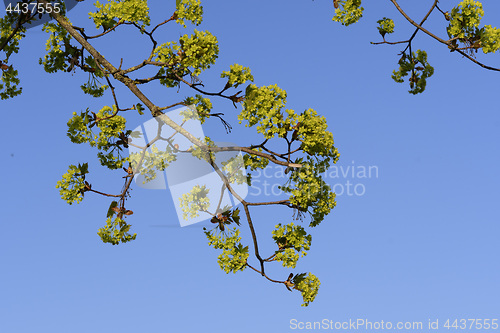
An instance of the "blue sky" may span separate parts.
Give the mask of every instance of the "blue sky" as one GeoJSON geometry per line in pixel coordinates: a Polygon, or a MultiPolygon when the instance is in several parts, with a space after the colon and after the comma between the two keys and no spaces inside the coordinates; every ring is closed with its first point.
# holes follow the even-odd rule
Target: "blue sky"
{"type": "MultiPolygon", "coordinates": [[[[396,66],[401,46],[373,46],[368,42],[380,40],[375,22],[384,16],[396,19],[396,32],[391,40],[406,39],[413,31],[388,2],[366,2],[363,20],[347,28],[331,21],[333,10],[332,1],[254,1],[250,2],[204,1],[204,23],[196,29],[210,31],[218,37],[221,52],[217,64],[200,77],[214,92],[225,84],[217,76],[235,62],[251,68],[257,85],[277,84],[288,92],[288,107],[300,111],[311,107],[326,117],[341,156],[336,169],[376,167],[377,173],[369,177],[333,176],[327,181],[339,190],[348,182],[364,190],[363,195],[338,195],[336,208],[313,233],[312,249],[293,272],[314,272],[322,282],[318,299],[307,308],[300,307],[301,295],[268,282],[249,270],[227,276],[217,265],[218,252],[207,246],[201,226],[164,228],[157,225],[178,225],[169,191],[134,188],[128,205],[135,213],[129,220],[138,236],[134,242],[118,246],[103,244],[96,233],[104,223],[109,200],[89,194],[81,204],[69,206],[61,199],[55,185],[70,164],[89,162],[91,183],[104,191],[118,192],[122,185],[119,175],[101,170],[90,147],[73,145],[66,136],[66,123],[73,113],[89,108],[95,110],[113,102],[109,95],[96,100],[84,95],[78,86],[86,81],[85,74],[46,74],[37,61],[44,51],[44,34],[37,28],[29,32],[20,54],[12,58],[20,72],[24,94],[12,100],[2,101],[1,206],[2,216],[0,322],[1,332],[291,332],[290,321],[352,320],[429,322],[438,319],[441,325],[448,319],[500,319],[499,219],[500,109],[498,102],[498,72],[484,70],[419,33],[412,47],[427,50],[435,72],[422,96],[409,95],[407,85],[393,83],[389,76],[396,66]]],[[[116,64],[124,57],[124,68],[149,52],[149,43],[127,30],[92,43],[116,64]]],[[[252,211],[263,251],[272,251],[270,232],[275,224],[291,222],[292,211],[266,207],[252,211]]],[[[247,145],[261,141],[252,129],[235,130],[228,136],[216,118],[205,125],[205,133],[217,140],[247,145]]],[[[179,92],[152,87],[145,90],[155,103],[168,105],[191,93],[185,86],[179,92]]],[[[500,27],[500,3],[493,0],[483,1],[486,13],[482,23],[500,27]]],[[[174,2],[150,1],[153,23],[171,16],[174,2]]],[[[91,2],[77,5],[68,15],[75,25],[91,25],[87,17],[91,2]]],[[[404,9],[418,18],[424,15],[432,1],[400,1],[404,9]]],[[[237,129],[236,110],[230,103],[216,101],[216,109],[237,129]]],[[[444,20],[435,11],[426,26],[440,36],[446,37],[444,20]]],[[[164,41],[175,40],[185,31],[173,25],[165,27],[158,33],[164,41]]],[[[273,266],[268,269],[275,278],[284,279],[291,270],[273,266]]],[[[492,66],[500,67],[498,54],[485,57],[479,53],[477,58],[492,66]]],[[[131,129],[150,119],[131,114],[128,123],[131,129]]],[[[138,102],[122,88],[117,91],[123,104],[138,102]]],[[[449,9],[458,2],[445,0],[439,2],[442,9],[449,9]]]]}

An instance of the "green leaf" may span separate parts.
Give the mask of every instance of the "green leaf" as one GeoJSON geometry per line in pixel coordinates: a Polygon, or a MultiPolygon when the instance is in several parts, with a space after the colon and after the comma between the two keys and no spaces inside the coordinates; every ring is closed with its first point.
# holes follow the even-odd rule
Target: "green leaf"
{"type": "Polygon", "coordinates": [[[108,21],[103,22],[102,26],[104,30],[105,31],[111,28],[118,23],[114,20],[110,20],[108,21]]]}
{"type": "Polygon", "coordinates": [[[294,284],[298,284],[305,279],[306,273],[299,273],[301,274],[297,274],[293,277],[292,281],[294,284]]]}
{"type": "Polygon", "coordinates": [[[146,109],[142,106],[143,105],[139,103],[135,105],[135,106],[137,110],[140,115],[144,115],[144,112],[142,112],[146,109]]]}

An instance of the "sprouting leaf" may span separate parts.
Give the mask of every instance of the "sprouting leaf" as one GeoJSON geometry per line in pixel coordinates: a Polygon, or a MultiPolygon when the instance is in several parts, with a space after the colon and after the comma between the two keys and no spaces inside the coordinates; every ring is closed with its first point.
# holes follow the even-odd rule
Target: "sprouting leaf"
{"type": "Polygon", "coordinates": [[[84,175],[88,173],[88,163],[83,163],[85,164],[81,165],[79,163],[78,168],[79,170],[81,175],[84,175]]]}
{"type": "Polygon", "coordinates": [[[143,105],[139,103],[135,105],[135,106],[137,110],[140,115],[144,115],[144,112],[142,112],[146,109],[142,106],[143,105]]]}
{"type": "Polygon", "coordinates": [[[238,208],[234,210],[232,214],[232,218],[237,225],[239,226],[240,224],[239,208],[238,208]]]}

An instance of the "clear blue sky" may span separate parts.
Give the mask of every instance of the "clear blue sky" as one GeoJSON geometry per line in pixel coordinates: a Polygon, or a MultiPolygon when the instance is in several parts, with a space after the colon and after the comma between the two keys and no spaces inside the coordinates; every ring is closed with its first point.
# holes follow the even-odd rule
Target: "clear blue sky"
{"type": "MultiPolygon", "coordinates": [[[[46,74],[37,61],[44,51],[44,34],[37,29],[30,31],[20,54],[12,57],[19,70],[25,92],[18,98],[1,102],[1,225],[0,332],[287,332],[291,332],[290,321],[352,320],[424,322],[459,318],[500,319],[500,243],[499,192],[500,138],[499,73],[482,69],[419,33],[412,47],[426,49],[435,71],[424,94],[417,96],[408,94],[406,85],[395,84],[389,77],[398,60],[399,46],[372,46],[368,42],[380,40],[375,22],[383,16],[395,18],[397,32],[392,40],[406,39],[413,31],[388,2],[365,1],[365,16],[359,23],[347,28],[331,21],[333,10],[332,1],[231,1],[204,1],[205,15],[201,30],[207,29],[218,37],[221,51],[217,65],[200,77],[215,92],[225,83],[216,77],[235,62],[250,67],[258,85],[277,84],[288,92],[288,107],[299,111],[311,107],[326,117],[341,155],[336,171],[374,167],[371,177],[333,176],[327,181],[339,190],[349,182],[364,195],[338,195],[336,208],[313,233],[312,249],[293,272],[314,272],[322,282],[318,299],[307,308],[300,307],[301,295],[268,282],[250,270],[227,276],[217,265],[218,252],[208,247],[200,225],[179,229],[169,191],[134,188],[128,205],[135,213],[129,220],[138,236],[134,242],[118,246],[103,244],[96,233],[104,223],[109,200],[89,194],[80,205],[69,206],[61,200],[55,185],[70,164],[90,162],[89,180],[102,191],[118,192],[122,186],[120,175],[101,170],[90,147],[73,145],[66,136],[66,123],[72,114],[88,107],[95,110],[113,102],[109,95],[97,100],[84,96],[78,86],[86,81],[86,74],[46,74]]],[[[125,68],[149,52],[149,43],[127,30],[92,43],[117,65],[123,56],[125,68]]],[[[263,251],[272,252],[270,231],[275,224],[291,221],[291,210],[262,208],[253,212],[263,251]]],[[[206,124],[204,132],[218,141],[232,141],[243,145],[260,142],[251,130],[237,130],[227,136],[216,118],[206,124]]],[[[155,87],[146,90],[153,101],[164,106],[178,101],[191,92],[186,88],[168,91],[155,87]]],[[[172,15],[174,0],[150,1],[153,23],[172,15]]],[[[90,1],[75,6],[69,16],[75,25],[89,26],[90,1]]],[[[485,24],[500,26],[500,2],[485,0],[485,24]]],[[[418,19],[424,15],[432,1],[401,1],[401,5],[418,19]]],[[[237,129],[236,112],[231,103],[216,103],[217,110],[237,129]]],[[[177,39],[183,30],[169,25],[157,34],[165,41],[177,39]]],[[[435,11],[427,26],[445,38],[444,23],[435,11]]],[[[269,266],[270,275],[283,280],[291,270],[269,266]]],[[[485,57],[480,53],[477,58],[492,66],[500,67],[498,54],[485,57]]],[[[118,92],[123,105],[137,101],[121,87],[118,92]]],[[[148,119],[130,115],[129,129],[148,119]]],[[[459,1],[442,0],[440,6],[447,10],[459,1]]]]}

